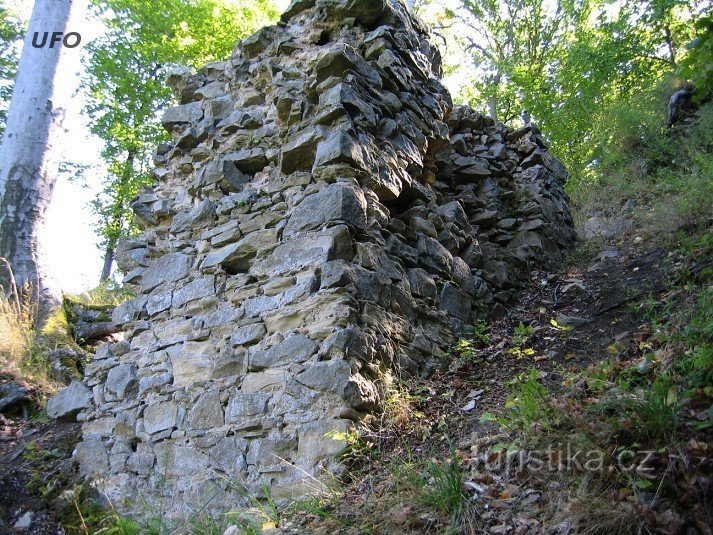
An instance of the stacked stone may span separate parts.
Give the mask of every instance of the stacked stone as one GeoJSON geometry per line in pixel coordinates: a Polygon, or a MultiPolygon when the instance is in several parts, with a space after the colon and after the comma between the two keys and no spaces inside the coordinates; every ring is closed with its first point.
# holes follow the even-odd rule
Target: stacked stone
{"type": "Polygon", "coordinates": [[[512,132],[465,108],[454,108],[441,82],[439,56],[421,25],[398,0],[294,0],[278,25],[265,28],[240,43],[228,62],[210,64],[197,73],[175,73],[169,80],[182,103],[167,111],[162,121],[174,140],[156,151],[155,188],[140,193],[133,206],[145,232],[120,244],[116,260],[139,296],[116,309],[113,320],[125,330],[125,342],[102,346],[86,370],[86,383],[93,391],[93,407],[80,413],[85,436],[76,450],[81,469],[119,507],[141,516],[140,503],[159,503],[180,518],[201,507],[220,512],[240,506],[240,487],[257,496],[266,486],[275,498],[316,492],[318,480],[340,469],[336,457],[363,420],[380,407],[380,385],[386,373],[426,374],[444,354],[458,330],[491,313],[501,313],[531,265],[556,259],[574,237],[562,187],[565,173],[533,127],[512,132]]]}

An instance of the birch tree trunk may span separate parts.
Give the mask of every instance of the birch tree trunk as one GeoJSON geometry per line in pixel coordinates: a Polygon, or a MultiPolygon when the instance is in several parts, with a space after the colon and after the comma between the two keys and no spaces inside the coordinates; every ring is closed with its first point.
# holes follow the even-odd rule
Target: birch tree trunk
{"type": "MultiPolygon", "coordinates": [[[[56,74],[63,48],[60,41],[50,48],[48,43],[42,48],[32,47],[33,34],[59,32],[65,33],[73,4],[80,4],[82,0],[36,0],[24,43],[3,139],[0,148],[0,255],[8,260],[18,286],[30,284],[38,295],[41,309],[51,309],[59,303],[60,290],[52,280],[44,263],[40,245],[40,234],[57,176],[59,164],[57,150],[61,145],[61,127],[65,111],[56,100],[56,74]]],[[[0,282],[7,292],[7,273],[1,272],[0,282]]]]}

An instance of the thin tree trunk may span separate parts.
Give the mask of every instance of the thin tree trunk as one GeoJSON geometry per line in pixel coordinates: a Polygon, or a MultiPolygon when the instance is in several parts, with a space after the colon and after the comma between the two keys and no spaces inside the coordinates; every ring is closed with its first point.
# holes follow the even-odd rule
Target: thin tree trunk
{"type": "MultiPolygon", "coordinates": [[[[491,119],[496,122],[498,121],[497,110],[497,106],[498,102],[496,94],[488,98],[488,112],[491,119]]],[[[499,87],[502,76],[501,72],[497,72],[490,77],[490,82],[494,89],[498,92],[499,87]]]]}
{"type": "Polygon", "coordinates": [[[490,118],[497,122],[497,101],[495,97],[490,97],[488,100],[488,109],[490,118]]]}
{"type": "MultiPolygon", "coordinates": [[[[118,199],[115,202],[120,204],[114,206],[114,217],[109,227],[111,231],[106,247],[103,266],[100,281],[104,282],[110,277],[114,259],[116,244],[122,233],[123,225],[124,204],[125,200],[123,195],[119,195],[118,199]]],[[[130,149],[128,152],[121,180],[121,188],[130,182],[133,176],[135,159],[135,151],[130,149]]]]}
{"type": "Polygon", "coordinates": [[[109,246],[105,252],[104,261],[100,281],[101,282],[108,280],[111,274],[114,258],[114,248],[109,246]]]}
{"type": "MultiPolygon", "coordinates": [[[[34,48],[32,44],[34,33],[66,32],[72,5],[82,4],[84,0],[36,0],[25,39],[0,152],[0,256],[7,258],[13,270],[18,287],[31,284],[39,298],[41,309],[40,316],[59,305],[60,290],[51,280],[40,251],[40,235],[58,173],[58,156],[56,148],[61,146],[61,127],[65,113],[56,99],[56,74],[63,48],[59,42],[52,47],[34,48]]],[[[0,272],[0,284],[6,285],[6,276],[0,272]]]]}
{"type": "Polygon", "coordinates": [[[675,50],[669,26],[665,26],[664,29],[665,41],[668,49],[669,55],[669,62],[674,69],[677,66],[675,56],[675,50]]]}

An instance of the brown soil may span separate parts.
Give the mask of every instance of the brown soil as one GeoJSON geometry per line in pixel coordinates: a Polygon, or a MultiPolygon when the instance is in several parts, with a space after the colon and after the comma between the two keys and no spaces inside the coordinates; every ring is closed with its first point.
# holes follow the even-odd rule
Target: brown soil
{"type": "Polygon", "coordinates": [[[66,533],[58,520],[58,509],[68,504],[53,499],[66,487],[71,488],[77,474],[70,457],[80,435],[80,424],[53,422],[39,424],[21,420],[9,420],[0,415],[0,533],[12,533],[15,522],[26,513],[32,513],[32,523],[30,529],[25,532],[34,535],[53,535],[66,533]]]}

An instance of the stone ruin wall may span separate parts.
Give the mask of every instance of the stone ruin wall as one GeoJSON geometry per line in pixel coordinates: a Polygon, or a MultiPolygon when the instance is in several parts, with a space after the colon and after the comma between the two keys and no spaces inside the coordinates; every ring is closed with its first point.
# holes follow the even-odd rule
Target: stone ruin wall
{"type": "Polygon", "coordinates": [[[478,320],[503,313],[532,265],[556,261],[575,238],[563,186],[566,173],[533,126],[513,131],[453,102],[442,84],[438,51],[430,44],[425,28],[396,0],[295,0],[277,25],[263,29],[240,43],[228,62],[210,64],[197,73],[174,74],[169,81],[181,101],[162,118],[173,139],[156,150],[155,189],[142,192],[133,206],[145,232],[120,244],[116,260],[139,296],[116,309],[113,320],[125,330],[125,341],[101,347],[86,369],[85,384],[93,390],[93,409],[82,412],[83,440],[76,449],[81,471],[119,508],[140,516],[159,503],[179,518],[204,505],[215,512],[234,509],[241,504],[236,484],[257,496],[266,486],[276,498],[315,493],[318,479],[340,470],[337,456],[349,435],[380,407],[380,385],[387,371],[403,376],[427,373],[442,359],[459,331],[478,320]]]}

